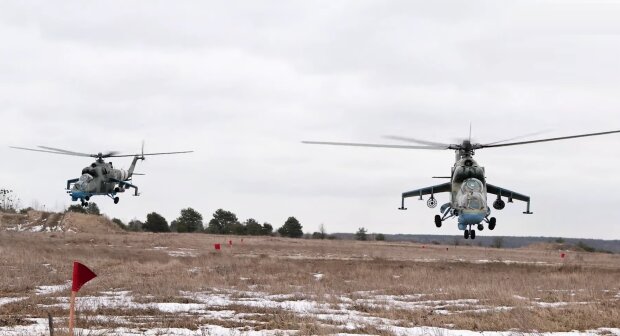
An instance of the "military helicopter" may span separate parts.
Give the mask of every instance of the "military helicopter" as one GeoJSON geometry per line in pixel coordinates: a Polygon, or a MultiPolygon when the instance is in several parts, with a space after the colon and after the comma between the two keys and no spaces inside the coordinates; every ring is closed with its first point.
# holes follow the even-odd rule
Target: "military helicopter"
{"type": "Polygon", "coordinates": [[[306,144],[391,148],[437,150],[454,150],[456,154],[455,162],[449,177],[433,177],[437,178],[449,178],[449,182],[402,193],[400,210],[405,210],[405,198],[416,197],[423,201],[423,195],[430,195],[427,201],[427,206],[434,209],[437,205],[435,193],[450,192],[450,202],[443,204],[440,208],[440,215],[435,215],[434,222],[438,228],[442,226],[442,222],[453,217],[458,217],[458,229],[464,231],[464,239],[475,239],[477,232],[471,227],[475,225],[480,232],[484,227],[483,222],[488,224],[489,231],[496,227],[496,217],[489,217],[491,212],[487,202],[487,194],[498,195],[493,202],[493,209],[502,210],[506,205],[503,196],[509,204],[516,200],[526,202],[526,210],[523,214],[533,214],[530,210],[530,197],[505,188],[496,186],[486,182],[485,169],[476,162],[473,158],[475,150],[486,148],[520,145],[594,136],[616,133],[620,133],[620,130],[576,135],[527,141],[509,142],[521,137],[484,144],[471,142],[471,127],[470,130],[470,137],[459,144],[448,144],[397,136],[385,136],[390,139],[419,144],[414,146],[409,145],[374,144],[360,143],[301,141],[306,144]]]}
{"type": "Polygon", "coordinates": [[[88,206],[88,202],[92,196],[104,195],[113,199],[115,205],[120,200],[116,193],[122,193],[131,188],[134,188],[134,196],[139,196],[138,187],[131,183],[133,175],[142,175],[144,174],[133,173],[138,160],[145,160],[146,156],[190,153],[194,151],[184,151],[153,153],[144,153],[144,143],[140,154],[128,154],[122,155],[115,151],[111,151],[104,153],[90,154],[43,146],[36,146],[40,149],[10,146],[11,148],[23,150],[75,156],[96,158],[96,161],[82,169],[81,177],[67,180],[66,190],[73,201],[81,200],[81,205],[85,207],[88,206]],[[105,162],[104,159],[111,157],[133,157],[133,160],[128,170],[114,168],[112,162],[105,162]]]}

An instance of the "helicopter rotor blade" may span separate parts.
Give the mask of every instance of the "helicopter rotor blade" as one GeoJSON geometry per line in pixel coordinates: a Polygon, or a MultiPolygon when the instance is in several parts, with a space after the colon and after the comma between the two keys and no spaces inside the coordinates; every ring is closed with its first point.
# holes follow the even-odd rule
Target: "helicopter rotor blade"
{"type": "Polygon", "coordinates": [[[402,141],[416,143],[434,147],[447,147],[450,145],[448,144],[442,143],[423,140],[407,137],[388,135],[384,136],[383,137],[383,138],[402,141]]]}
{"type": "Polygon", "coordinates": [[[51,153],[55,154],[68,155],[75,155],[73,154],[66,153],[60,152],[47,150],[28,148],[24,147],[12,146],[8,146],[11,148],[22,150],[32,151],[39,152],[51,153]]]}
{"type": "MultiPolygon", "coordinates": [[[[115,156],[120,153],[117,151],[110,151],[106,153],[105,153],[100,156],[102,158],[115,157],[115,156]]],[[[95,157],[99,157],[98,153],[97,155],[92,155],[95,157]]]]}
{"type": "MultiPolygon", "coordinates": [[[[79,156],[87,157],[91,155],[81,153],[65,151],[58,151],[52,150],[36,149],[23,147],[13,146],[8,146],[11,148],[30,151],[40,152],[58,154],[62,155],[79,156]]],[[[40,146],[38,147],[45,148],[41,146],[40,146]]]]}
{"type": "Polygon", "coordinates": [[[97,158],[105,158],[110,157],[119,153],[120,152],[114,151],[108,151],[107,153],[101,154],[102,153],[94,154],[90,154],[71,151],[52,147],[42,146],[38,146],[39,148],[43,148],[43,149],[56,151],[70,155],[83,156],[85,156],[97,158]]]}
{"type": "Polygon", "coordinates": [[[114,155],[109,156],[111,157],[125,157],[144,156],[163,155],[177,154],[192,153],[195,151],[177,151],[175,152],[170,152],[150,153],[144,153],[132,154],[114,155]]]}
{"type": "Polygon", "coordinates": [[[447,146],[442,147],[436,146],[435,147],[429,146],[414,146],[400,145],[378,144],[355,143],[333,142],[306,141],[302,141],[302,143],[307,144],[330,145],[346,146],[361,147],[365,147],[388,148],[411,149],[440,150],[447,149],[447,146]]]}
{"type": "Polygon", "coordinates": [[[91,154],[84,153],[66,150],[52,147],[42,146],[36,146],[38,147],[47,150],[54,151],[62,153],[69,155],[82,156],[91,156],[91,154]]]}
{"type": "Polygon", "coordinates": [[[498,144],[480,145],[479,149],[480,148],[486,148],[499,147],[519,145],[535,143],[555,141],[569,139],[577,138],[594,136],[610,134],[616,133],[620,133],[620,130],[611,131],[592,133],[569,136],[551,138],[534,140],[528,141],[514,142],[510,143],[498,144]]]}
{"type": "Polygon", "coordinates": [[[493,142],[485,144],[483,144],[483,146],[499,144],[500,143],[506,142],[529,137],[537,135],[543,134],[550,131],[551,130],[542,130],[544,131],[540,131],[526,134],[506,139],[493,142]]]}

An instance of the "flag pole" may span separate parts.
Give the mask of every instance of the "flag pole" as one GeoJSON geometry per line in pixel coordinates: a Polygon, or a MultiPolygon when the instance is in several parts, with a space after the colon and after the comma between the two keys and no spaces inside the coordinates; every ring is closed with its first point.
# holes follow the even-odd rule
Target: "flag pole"
{"type": "Polygon", "coordinates": [[[69,335],[74,336],[73,332],[75,319],[75,305],[76,297],[77,293],[84,284],[89,281],[96,277],[97,275],[84,265],[74,260],[73,266],[72,287],[70,305],[69,328],[69,335]]]}
{"type": "Polygon", "coordinates": [[[72,336],[74,335],[73,331],[74,327],[75,311],[75,305],[76,291],[71,291],[70,309],[69,324],[69,335],[72,336]]]}

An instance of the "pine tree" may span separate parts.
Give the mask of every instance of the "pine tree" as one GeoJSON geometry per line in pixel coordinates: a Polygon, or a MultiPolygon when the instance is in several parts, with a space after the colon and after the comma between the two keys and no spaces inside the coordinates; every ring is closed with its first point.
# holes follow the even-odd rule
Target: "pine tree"
{"type": "Polygon", "coordinates": [[[154,212],[147,215],[147,219],[143,226],[143,231],[158,232],[171,232],[167,222],[164,217],[154,212]]]}
{"type": "Polygon", "coordinates": [[[82,206],[77,204],[73,204],[75,205],[72,205],[67,208],[67,212],[74,212],[81,213],[85,214],[86,213],[86,209],[82,206]]]}
{"type": "Polygon", "coordinates": [[[365,241],[367,240],[367,231],[366,229],[362,227],[363,228],[359,228],[357,232],[355,234],[355,238],[356,240],[365,241]]]}
{"type": "Polygon", "coordinates": [[[134,231],[138,232],[143,230],[144,222],[143,224],[140,220],[134,219],[128,223],[128,228],[130,231],[134,231]]]}
{"type": "Polygon", "coordinates": [[[298,220],[294,217],[289,217],[283,226],[278,229],[278,233],[282,236],[285,237],[298,238],[303,236],[302,226],[298,220]]]}
{"type": "Polygon", "coordinates": [[[199,232],[203,230],[203,218],[201,214],[192,208],[182,209],[180,217],[173,221],[175,229],[174,231],[181,232],[199,232]]]}
{"type": "Polygon", "coordinates": [[[218,234],[227,234],[232,233],[233,226],[238,223],[237,217],[234,213],[222,209],[218,209],[213,215],[213,218],[210,220],[206,231],[209,233],[218,234]]]}
{"type": "Polygon", "coordinates": [[[89,202],[88,206],[86,208],[86,212],[87,214],[96,215],[101,215],[100,210],[95,202],[89,202]]]}
{"type": "Polygon", "coordinates": [[[257,236],[262,234],[263,227],[255,220],[255,219],[251,218],[247,220],[246,220],[245,224],[246,232],[249,235],[253,235],[257,236]]]}
{"type": "Polygon", "coordinates": [[[261,236],[262,235],[270,236],[273,232],[273,227],[272,225],[268,223],[264,223],[262,226],[261,236]]]}

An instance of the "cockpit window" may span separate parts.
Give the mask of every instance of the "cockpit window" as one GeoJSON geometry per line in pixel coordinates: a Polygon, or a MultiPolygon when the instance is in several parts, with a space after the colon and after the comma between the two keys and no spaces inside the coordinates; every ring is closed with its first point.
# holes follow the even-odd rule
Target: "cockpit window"
{"type": "Polygon", "coordinates": [[[477,179],[473,178],[471,178],[464,181],[461,189],[465,192],[481,192],[482,190],[482,182],[477,179]]]}
{"type": "Polygon", "coordinates": [[[486,197],[482,192],[483,188],[483,184],[479,179],[471,178],[464,181],[462,185],[460,190],[457,195],[458,205],[461,207],[466,209],[477,210],[485,209],[486,205],[486,197]]]}
{"type": "Polygon", "coordinates": [[[481,204],[480,200],[476,197],[471,197],[468,201],[468,203],[467,208],[472,209],[481,209],[481,204]]]}
{"type": "Polygon", "coordinates": [[[82,174],[77,182],[74,184],[73,189],[76,190],[85,191],[89,183],[89,182],[93,180],[93,177],[89,174],[82,174]]]}

